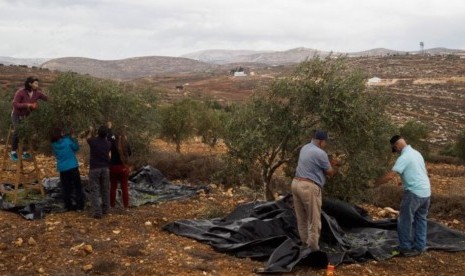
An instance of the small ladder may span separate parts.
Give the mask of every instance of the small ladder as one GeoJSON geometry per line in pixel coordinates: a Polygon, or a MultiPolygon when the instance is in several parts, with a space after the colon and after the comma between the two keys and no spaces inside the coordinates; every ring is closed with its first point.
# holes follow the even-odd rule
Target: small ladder
{"type": "Polygon", "coordinates": [[[39,190],[43,197],[45,194],[44,188],[40,181],[40,173],[35,154],[30,147],[29,153],[31,154],[31,158],[26,161],[23,157],[23,140],[19,143],[17,152],[18,156],[18,160],[16,161],[11,160],[8,148],[11,143],[14,131],[14,127],[10,126],[4,150],[2,166],[2,171],[8,171],[15,174],[11,183],[0,183],[0,193],[5,194],[13,194],[13,203],[16,204],[18,199],[18,191],[21,185],[24,189],[26,197],[31,190],[39,190]]]}

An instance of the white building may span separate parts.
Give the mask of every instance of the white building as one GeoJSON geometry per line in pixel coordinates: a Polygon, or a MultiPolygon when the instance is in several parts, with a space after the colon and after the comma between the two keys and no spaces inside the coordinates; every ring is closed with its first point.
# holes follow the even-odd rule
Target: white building
{"type": "Polygon", "coordinates": [[[243,77],[248,75],[244,73],[246,72],[241,71],[237,71],[235,72],[234,73],[234,77],[243,77]]]}

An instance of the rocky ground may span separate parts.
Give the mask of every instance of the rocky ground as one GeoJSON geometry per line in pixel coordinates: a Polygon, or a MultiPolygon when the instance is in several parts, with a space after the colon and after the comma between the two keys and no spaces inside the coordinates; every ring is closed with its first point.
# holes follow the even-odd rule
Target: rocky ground
{"type": "MultiPolygon", "coordinates": [[[[227,189],[211,184],[213,190],[208,194],[202,194],[190,199],[166,202],[133,208],[126,212],[120,209],[114,209],[101,220],[92,219],[87,211],[49,214],[42,220],[29,221],[14,213],[0,211],[0,275],[181,275],[252,275],[255,268],[265,267],[265,262],[239,258],[214,251],[211,247],[194,240],[174,235],[162,230],[163,224],[180,219],[208,218],[225,215],[241,203],[251,200],[251,195],[241,190],[227,189]]],[[[343,264],[336,268],[338,275],[459,275],[465,268],[465,252],[450,253],[438,251],[431,251],[419,257],[407,258],[399,257],[384,261],[373,261],[357,264],[343,264]]],[[[459,192],[452,187],[462,182],[464,168],[460,166],[437,164],[429,164],[434,194],[455,195],[459,192]]],[[[451,217],[446,214],[432,214],[431,218],[445,224],[454,229],[465,231],[462,217],[451,217]]],[[[41,171],[47,176],[55,176],[53,158],[40,156],[41,171]]],[[[298,266],[291,275],[325,275],[325,271],[298,266]]],[[[363,205],[375,219],[384,216],[383,208],[370,205],[363,205]]]]}
{"type": "MultiPolygon", "coordinates": [[[[225,215],[239,204],[251,200],[253,196],[240,190],[230,190],[215,185],[209,195],[200,194],[188,200],[174,201],[132,208],[127,212],[116,209],[99,221],[89,217],[88,211],[50,214],[41,220],[29,221],[14,213],[0,211],[0,275],[234,275],[252,275],[255,268],[265,267],[265,262],[239,258],[214,251],[210,246],[163,231],[162,227],[169,222],[180,219],[208,218],[225,215]]],[[[463,60],[447,57],[396,57],[356,59],[353,64],[367,71],[370,77],[380,77],[382,82],[369,89],[389,94],[393,97],[393,105],[389,109],[394,121],[400,124],[408,119],[417,119],[429,126],[431,134],[428,140],[432,145],[444,146],[452,141],[465,125],[463,73],[465,69],[463,60]]],[[[374,261],[358,264],[342,264],[335,269],[338,275],[461,275],[465,269],[465,252],[450,253],[438,251],[430,251],[421,256],[410,258],[395,258],[385,261],[374,261]]],[[[282,74],[283,68],[268,68],[252,76],[240,80],[228,76],[193,79],[189,77],[180,80],[179,76],[164,80],[150,79],[147,83],[165,86],[172,92],[165,97],[172,100],[205,92],[217,101],[238,101],[248,98],[254,89],[282,74]],[[175,85],[188,83],[182,91],[175,91],[175,85]]],[[[455,200],[462,203],[465,196],[465,166],[446,164],[428,164],[434,195],[443,197],[442,203],[455,200]]],[[[465,217],[459,208],[435,208],[439,203],[435,201],[430,218],[445,224],[454,229],[465,232],[465,217]]],[[[0,72],[3,77],[0,86],[8,91],[14,91],[26,74],[32,73],[32,69],[4,68],[0,72]]],[[[54,158],[40,156],[40,170],[43,177],[56,176],[54,158]]],[[[325,271],[298,266],[291,275],[325,275],[325,271]]],[[[397,206],[383,206],[363,205],[375,219],[384,216],[383,207],[397,208],[397,206]]],[[[44,80],[43,85],[51,84],[56,75],[50,71],[33,72],[44,80]]],[[[1,182],[12,176],[2,171],[0,177],[1,182]]],[[[81,162],[81,174],[87,174],[85,163],[81,162]]]]}

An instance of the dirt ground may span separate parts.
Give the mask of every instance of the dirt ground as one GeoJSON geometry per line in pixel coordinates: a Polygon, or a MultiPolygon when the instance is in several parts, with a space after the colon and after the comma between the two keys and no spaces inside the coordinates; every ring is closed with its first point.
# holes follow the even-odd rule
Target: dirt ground
{"type": "MultiPolygon", "coordinates": [[[[169,222],[180,219],[204,218],[216,214],[226,214],[239,204],[251,200],[253,196],[238,190],[227,190],[212,184],[213,189],[209,195],[200,194],[194,198],[132,208],[127,212],[116,209],[99,221],[90,217],[88,211],[50,214],[41,220],[28,221],[16,214],[0,210],[0,275],[225,275],[253,275],[254,268],[264,268],[265,262],[239,258],[214,251],[210,246],[163,231],[162,227],[169,222]]],[[[428,140],[432,145],[446,145],[465,127],[463,71],[465,67],[463,60],[444,57],[412,57],[389,57],[354,59],[354,65],[366,69],[370,77],[376,76],[382,79],[383,92],[393,96],[393,107],[389,110],[395,122],[404,122],[408,119],[418,119],[429,126],[431,134],[428,140]]],[[[465,270],[465,252],[454,252],[428,251],[426,255],[410,258],[395,258],[385,261],[374,261],[358,264],[342,264],[335,269],[338,275],[463,275],[465,270]]],[[[166,96],[167,100],[194,96],[198,93],[206,93],[219,101],[238,101],[248,98],[253,90],[282,74],[282,68],[271,69],[267,68],[257,72],[257,76],[239,79],[228,77],[196,78],[153,80],[149,82],[169,88],[172,93],[166,96]],[[182,92],[173,89],[178,83],[188,84],[182,92]]],[[[465,198],[465,166],[438,164],[428,164],[434,195],[465,198]]],[[[32,69],[3,68],[0,87],[13,91],[25,74],[29,74],[32,69]]],[[[454,229],[465,232],[465,214],[431,213],[430,219],[443,223],[454,229]]],[[[56,176],[54,158],[40,157],[41,172],[44,177],[56,176]]],[[[290,274],[295,275],[325,275],[325,271],[299,266],[290,274]]],[[[51,83],[56,76],[51,71],[34,72],[45,80],[44,85],[51,83]]],[[[383,208],[363,204],[373,217],[378,217],[383,208]]],[[[81,174],[88,173],[82,161],[81,174]]],[[[0,172],[1,180],[9,176],[4,172],[0,172]]]]}
{"type": "MultiPolygon", "coordinates": [[[[41,220],[29,221],[14,213],[0,211],[0,275],[197,275],[253,275],[254,268],[264,268],[265,262],[237,258],[233,256],[216,252],[208,245],[163,231],[162,227],[169,222],[181,219],[205,218],[217,214],[227,214],[239,204],[251,200],[251,195],[239,190],[230,190],[211,184],[213,190],[208,194],[202,194],[190,199],[166,202],[133,208],[126,212],[120,209],[114,209],[101,220],[92,219],[87,211],[50,214],[41,220]]],[[[465,252],[450,253],[438,251],[430,251],[421,256],[410,258],[397,257],[386,261],[372,261],[365,263],[340,265],[336,269],[338,275],[458,275],[465,270],[465,252]]],[[[447,195],[453,193],[451,186],[462,183],[464,167],[438,164],[429,164],[433,189],[433,193],[447,195]]],[[[441,222],[454,229],[465,231],[465,227],[460,219],[443,215],[430,218],[441,222]]],[[[40,156],[40,164],[44,164],[41,170],[45,176],[56,176],[53,158],[40,156]]],[[[291,275],[325,275],[325,270],[318,270],[298,265],[291,275]]],[[[363,205],[376,219],[382,208],[369,205],[363,205]]]]}

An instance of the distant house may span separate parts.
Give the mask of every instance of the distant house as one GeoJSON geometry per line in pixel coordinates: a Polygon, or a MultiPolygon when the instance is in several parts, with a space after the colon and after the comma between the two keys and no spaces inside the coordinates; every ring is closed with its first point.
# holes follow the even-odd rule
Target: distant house
{"type": "Polygon", "coordinates": [[[234,73],[234,77],[243,77],[248,75],[243,71],[237,71],[235,72],[234,73]]]}
{"type": "Polygon", "coordinates": [[[381,78],[377,77],[373,77],[369,79],[368,80],[368,84],[376,84],[381,82],[382,81],[381,78]]]}

